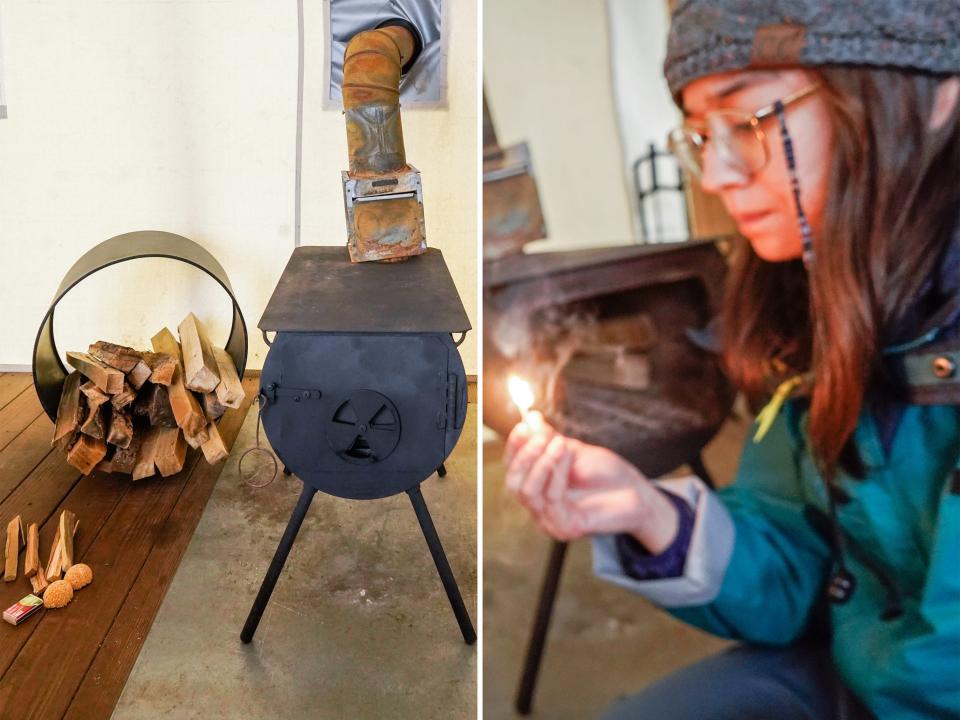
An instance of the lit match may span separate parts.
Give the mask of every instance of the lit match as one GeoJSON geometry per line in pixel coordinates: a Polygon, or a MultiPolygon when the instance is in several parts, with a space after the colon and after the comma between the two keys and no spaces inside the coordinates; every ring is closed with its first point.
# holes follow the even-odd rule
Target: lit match
{"type": "Polygon", "coordinates": [[[534,398],[533,391],[529,382],[515,375],[511,375],[508,379],[508,391],[513,402],[520,411],[523,423],[528,423],[530,416],[530,410],[534,402],[534,398]]]}

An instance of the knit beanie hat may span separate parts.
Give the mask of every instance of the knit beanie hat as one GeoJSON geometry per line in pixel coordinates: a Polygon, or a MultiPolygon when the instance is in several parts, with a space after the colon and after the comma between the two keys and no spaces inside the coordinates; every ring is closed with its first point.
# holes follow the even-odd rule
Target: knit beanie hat
{"type": "Polygon", "coordinates": [[[679,0],[674,10],[663,70],[671,92],[679,105],[680,92],[692,81],[708,75],[744,69],[832,65],[855,65],[908,69],[936,74],[960,74],[960,0],[679,0]]]}

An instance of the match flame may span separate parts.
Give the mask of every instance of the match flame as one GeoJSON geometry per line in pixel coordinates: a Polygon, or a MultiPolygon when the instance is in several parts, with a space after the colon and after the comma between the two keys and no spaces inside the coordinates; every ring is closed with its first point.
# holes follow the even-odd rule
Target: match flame
{"type": "Polygon", "coordinates": [[[511,398],[514,403],[519,409],[522,415],[525,417],[534,403],[534,395],[530,384],[525,380],[515,375],[511,375],[508,379],[508,390],[511,398]]]}

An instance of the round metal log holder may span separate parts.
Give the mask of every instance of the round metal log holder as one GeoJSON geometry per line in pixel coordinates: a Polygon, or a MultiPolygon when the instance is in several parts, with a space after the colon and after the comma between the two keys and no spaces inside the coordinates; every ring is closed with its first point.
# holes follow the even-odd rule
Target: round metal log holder
{"type": "Polygon", "coordinates": [[[32,369],[35,388],[45,413],[55,422],[63,385],[68,373],[59,356],[53,332],[54,316],[57,305],[72,288],[96,272],[118,263],[145,258],[164,258],[181,262],[194,266],[215,280],[231,299],[233,312],[231,328],[225,348],[233,360],[241,380],[244,375],[248,344],[247,328],[228,277],[220,263],[206,250],[197,243],[182,236],[162,231],[137,231],[113,237],[95,246],[78,259],[64,276],[44,317],[34,344],[32,369]]]}

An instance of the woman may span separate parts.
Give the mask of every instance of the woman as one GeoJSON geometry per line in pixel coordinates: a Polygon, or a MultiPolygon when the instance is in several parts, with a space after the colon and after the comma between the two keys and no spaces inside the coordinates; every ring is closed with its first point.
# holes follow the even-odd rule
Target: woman
{"type": "Polygon", "coordinates": [[[541,418],[517,426],[506,444],[507,484],[543,528],[560,540],[593,535],[597,574],[648,597],[688,623],[746,644],[667,678],[610,708],[610,717],[717,718],[960,717],[960,214],[960,5],[953,1],[761,2],[746,0],[679,0],[673,19],[664,71],[685,123],[670,136],[675,154],[706,191],[719,195],[747,242],[732,270],[720,329],[725,367],[747,395],[772,398],[745,444],[734,485],[715,494],[694,477],[653,483],[613,452],[559,435],[541,418]]]}

